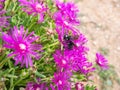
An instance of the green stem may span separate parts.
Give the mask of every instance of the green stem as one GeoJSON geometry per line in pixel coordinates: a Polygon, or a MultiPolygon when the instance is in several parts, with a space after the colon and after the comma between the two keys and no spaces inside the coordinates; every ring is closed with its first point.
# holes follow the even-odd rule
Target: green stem
{"type": "Polygon", "coordinates": [[[12,68],[11,63],[9,58],[8,63],[10,70],[12,68]]]}
{"type": "Polygon", "coordinates": [[[52,81],[50,80],[54,77],[52,76],[51,77],[47,77],[40,80],[42,81],[52,81]]]}
{"type": "Polygon", "coordinates": [[[38,66],[43,64],[45,63],[40,63],[42,59],[43,59],[48,55],[45,53],[38,62],[37,64],[38,66]]]}
{"type": "Polygon", "coordinates": [[[8,0],[5,2],[5,6],[4,8],[6,11],[10,3],[10,0],[8,0]]]}
{"type": "Polygon", "coordinates": [[[19,77],[21,78],[17,80],[11,87],[11,88],[15,88],[13,87],[16,86],[18,84],[24,79],[28,77],[28,75],[24,76],[26,77],[19,77]]]}
{"type": "Polygon", "coordinates": [[[23,78],[19,78],[21,79],[17,80],[17,82],[10,87],[12,88],[23,80],[23,78]]]}
{"type": "MultiPolygon", "coordinates": [[[[14,90],[14,87],[12,87],[13,85],[14,77],[11,77],[10,82],[10,89],[8,90],[14,90]]],[[[14,75],[15,71],[14,69],[12,72],[12,75],[14,75]]]]}
{"type": "Polygon", "coordinates": [[[58,45],[59,43],[59,41],[56,41],[56,42],[48,46],[42,48],[44,49],[54,46],[58,45]]]}
{"type": "Polygon", "coordinates": [[[37,71],[36,70],[35,75],[40,77],[41,78],[46,78],[46,76],[42,74],[37,71]]]}
{"type": "MultiPolygon", "coordinates": [[[[14,78],[12,76],[10,79],[10,86],[9,90],[14,90],[14,87],[11,86],[13,86],[13,82],[14,78]]],[[[10,69],[12,68],[11,62],[12,61],[8,60],[8,64],[10,69]]],[[[12,73],[13,76],[15,71],[15,70],[13,68],[12,73]]]]}
{"type": "Polygon", "coordinates": [[[31,27],[28,27],[28,31],[29,30],[37,23],[35,22],[31,23],[29,26],[31,27]]]}
{"type": "Polygon", "coordinates": [[[1,62],[0,63],[0,70],[8,60],[9,59],[5,59],[1,62]]]}
{"type": "Polygon", "coordinates": [[[17,5],[16,1],[15,3],[14,1],[14,7],[12,8],[12,12],[14,12],[17,5]]]}

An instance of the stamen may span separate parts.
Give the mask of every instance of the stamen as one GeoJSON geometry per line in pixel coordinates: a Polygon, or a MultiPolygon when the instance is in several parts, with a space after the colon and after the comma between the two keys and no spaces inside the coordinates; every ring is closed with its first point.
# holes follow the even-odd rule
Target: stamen
{"type": "Polygon", "coordinates": [[[22,50],[26,50],[26,45],[24,44],[19,44],[20,49],[22,50]]]}
{"type": "Polygon", "coordinates": [[[38,4],[36,6],[36,10],[39,11],[42,9],[42,5],[38,4]]]}
{"type": "Polygon", "coordinates": [[[61,86],[62,82],[60,79],[58,82],[61,86]]]}
{"type": "Polygon", "coordinates": [[[66,61],[64,60],[61,61],[63,62],[61,63],[66,64],[66,61]]]}
{"type": "Polygon", "coordinates": [[[69,25],[68,22],[64,21],[64,24],[68,26],[69,25]]]}

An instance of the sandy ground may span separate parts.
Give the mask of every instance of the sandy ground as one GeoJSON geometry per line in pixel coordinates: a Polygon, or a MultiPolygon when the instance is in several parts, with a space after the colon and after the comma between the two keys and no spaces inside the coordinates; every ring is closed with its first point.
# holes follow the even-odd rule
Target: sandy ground
{"type": "MultiPolygon", "coordinates": [[[[76,3],[80,10],[80,12],[79,16],[81,21],[80,30],[85,34],[88,39],[88,45],[90,49],[89,57],[91,60],[95,60],[95,53],[99,51],[100,51],[101,48],[105,49],[107,53],[106,57],[109,61],[109,65],[110,64],[114,66],[116,71],[120,78],[120,75],[120,41],[120,0],[75,0],[76,3]]],[[[116,83],[114,83],[113,88],[112,90],[120,90],[120,85],[119,85],[116,83]]],[[[98,88],[100,86],[98,80],[97,84],[98,88]]],[[[103,90],[101,89],[99,88],[99,90],[103,90]]]]}

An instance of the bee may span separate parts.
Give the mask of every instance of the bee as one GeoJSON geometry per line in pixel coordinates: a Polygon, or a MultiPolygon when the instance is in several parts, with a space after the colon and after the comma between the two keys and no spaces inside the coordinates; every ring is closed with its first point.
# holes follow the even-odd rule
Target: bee
{"type": "Polygon", "coordinates": [[[65,46],[64,44],[64,48],[66,48],[70,50],[73,49],[74,45],[75,47],[76,45],[74,42],[75,39],[78,39],[78,36],[73,36],[66,34],[65,34],[63,38],[65,46]]]}

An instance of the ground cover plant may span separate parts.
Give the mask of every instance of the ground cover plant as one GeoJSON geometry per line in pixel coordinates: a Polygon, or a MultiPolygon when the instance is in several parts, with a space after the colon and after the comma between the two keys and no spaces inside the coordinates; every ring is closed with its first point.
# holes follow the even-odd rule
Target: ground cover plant
{"type": "Polygon", "coordinates": [[[106,70],[109,68],[107,59],[99,52],[96,53],[95,63],[90,62],[87,56],[89,49],[86,44],[88,40],[85,36],[80,30],[75,27],[80,25],[80,20],[78,20],[77,14],[79,11],[76,5],[72,2],[62,2],[58,0],[0,0],[0,56],[0,89],[7,90],[18,90],[22,88],[26,90],[98,90],[94,85],[84,84],[81,82],[88,82],[89,78],[96,69],[96,67],[102,70],[106,70]]]}

